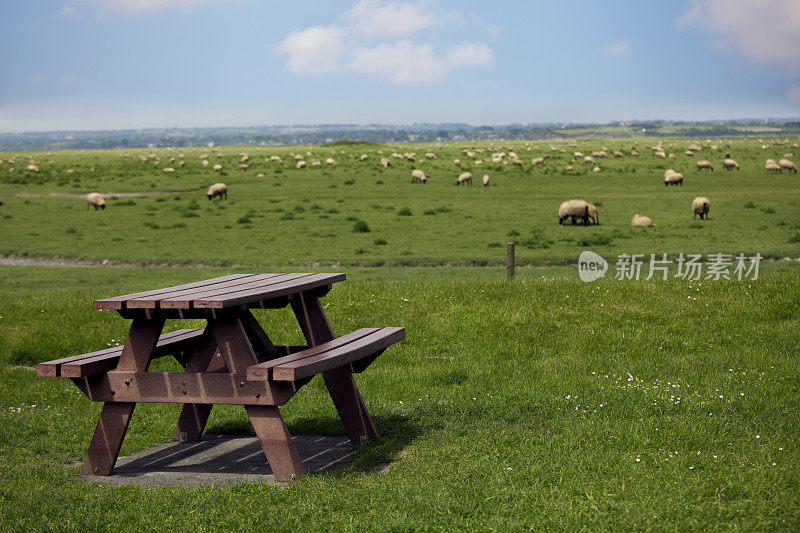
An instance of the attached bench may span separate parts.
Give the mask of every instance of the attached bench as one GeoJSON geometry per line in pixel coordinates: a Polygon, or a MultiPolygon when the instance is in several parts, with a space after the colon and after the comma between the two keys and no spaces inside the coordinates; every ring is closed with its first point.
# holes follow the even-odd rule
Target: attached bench
{"type": "Polygon", "coordinates": [[[406,330],[402,327],[387,327],[383,328],[364,328],[314,347],[248,367],[247,372],[247,379],[251,381],[298,381],[332,369],[347,366],[351,372],[361,372],[390,345],[404,339],[406,330]]]}
{"type": "MultiPolygon", "coordinates": [[[[59,377],[80,378],[103,373],[115,369],[123,350],[123,345],[111,348],[70,357],[49,361],[37,364],[36,371],[38,377],[59,377]]],[[[203,334],[203,329],[180,329],[160,336],[155,349],[153,357],[160,357],[172,354],[176,356],[179,360],[191,353],[192,349],[203,334]]]]}

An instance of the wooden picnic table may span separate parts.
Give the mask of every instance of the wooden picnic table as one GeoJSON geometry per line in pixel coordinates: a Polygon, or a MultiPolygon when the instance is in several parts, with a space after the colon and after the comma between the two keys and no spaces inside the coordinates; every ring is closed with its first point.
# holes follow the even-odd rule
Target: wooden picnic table
{"type": "Polygon", "coordinates": [[[133,322],[123,346],[37,364],[37,375],[45,377],[69,377],[91,401],[104,402],[82,470],[83,475],[111,475],[137,402],[174,403],[184,404],[172,439],[187,442],[200,440],[213,404],[243,404],[276,479],[287,481],[300,477],[306,472],[278,408],[317,374],[321,374],[351,443],[379,437],[351,374],[363,371],[385,348],[405,337],[403,327],[363,328],[336,339],[318,299],[330,291],[333,283],[345,280],[345,274],[271,273],[267,274],[235,274],[187,284],[97,300],[93,302],[94,309],[112,309],[133,322]],[[290,304],[308,345],[274,345],[250,310],[255,309],[280,309],[290,304]],[[171,354],[184,366],[185,372],[148,372],[151,359],[171,354]],[[203,319],[207,321],[205,329],[183,329],[161,335],[166,319],[203,319]]]}

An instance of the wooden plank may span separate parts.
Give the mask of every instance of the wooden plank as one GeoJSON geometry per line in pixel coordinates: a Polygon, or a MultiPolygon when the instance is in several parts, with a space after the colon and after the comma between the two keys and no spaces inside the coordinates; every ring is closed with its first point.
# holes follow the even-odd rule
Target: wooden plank
{"type": "MultiPolygon", "coordinates": [[[[166,302],[192,300],[197,295],[201,295],[218,290],[224,292],[240,286],[256,286],[265,280],[269,280],[274,278],[281,279],[286,276],[285,274],[273,273],[267,274],[256,274],[216,283],[173,291],[169,293],[129,299],[124,303],[127,309],[152,309],[160,307],[171,307],[168,305],[162,305],[166,302]]],[[[188,308],[188,306],[171,306],[174,308],[188,308]]]]}
{"type": "Polygon", "coordinates": [[[363,328],[356,331],[315,347],[264,362],[247,368],[247,373],[248,379],[256,381],[267,380],[272,379],[272,370],[274,367],[311,357],[358,340],[378,331],[378,328],[363,328]]]}
{"type": "Polygon", "coordinates": [[[271,405],[284,405],[298,389],[296,385],[291,383],[257,382],[247,381],[245,373],[211,372],[155,372],[133,371],[111,371],[96,378],[83,378],[89,389],[87,394],[92,401],[131,403],[140,402],[192,404],[271,405]]]}
{"type": "Polygon", "coordinates": [[[183,290],[189,288],[201,286],[205,284],[213,284],[222,282],[233,279],[255,275],[253,274],[232,274],[211,279],[170,287],[117,296],[93,301],[93,309],[122,309],[124,302],[130,299],[167,293],[177,290],[183,290]]]}
{"type": "Polygon", "coordinates": [[[295,279],[311,276],[313,274],[299,273],[291,274],[261,274],[255,279],[246,280],[242,283],[227,284],[222,286],[206,288],[188,291],[165,298],[159,302],[161,309],[188,309],[192,307],[192,303],[196,300],[209,299],[213,299],[218,296],[239,291],[256,290],[269,287],[278,283],[288,282],[295,279]]]}
{"type": "Polygon", "coordinates": [[[246,411],[276,480],[281,481],[292,481],[301,477],[306,473],[306,469],[301,460],[283,419],[277,407],[246,406],[246,411]]]}
{"type": "Polygon", "coordinates": [[[346,365],[384,349],[393,344],[405,338],[405,331],[403,327],[387,327],[372,333],[362,338],[346,344],[317,354],[309,357],[303,357],[296,360],[275,366],[272,371],[272,380],[277,381],[294,381],[309,377],[330,369],[346,365]]]}
{"type": "Polygon", "coordinates": [[[242,291],[209,299],[198,299],[193,302],[195,308],[222,308],[247,304],[262,300],[267,300],[324,286],[347,279],[345,274],[314,274],[304,278],[274,285],[265,290],[242,291]]]}
{"type": "MultiPolygon", "coordinates": [[[[61,372],[62,365],[69,364],[77,364],[89,359],[100,358],[111,355],[118,357],[122,350],[122,346],[114,347],[60,359],[39,363],[36,367],[37,376],[42,377],[57,377],[62,375],[61,372]]],[[[198,331],[194,329],[180,329],[160,336],[156,349],[167,346],[177,342],[182,342],[194,336],[184,337],[187,333],[198,331]]]]}

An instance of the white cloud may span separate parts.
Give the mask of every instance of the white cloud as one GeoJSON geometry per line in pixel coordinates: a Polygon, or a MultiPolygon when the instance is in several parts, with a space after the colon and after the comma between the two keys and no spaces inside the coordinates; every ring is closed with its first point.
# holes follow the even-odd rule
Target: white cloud
{"type": "Polygon", "coordinates": [[[173,8],[188,7],[200,4],[208,0],[76,0],[86,3],[92,4],[98,8],[104,10],[121,12],[127,14],[131,14],[150,13],[173,8]]]}
{"type": "Polygon", "coordinates": [[[383,2],[379,0],[360,0],[343,16],[351,25],[354,32],[365,37],[407,37],[416,32],[433,27],[455,22],[460,17],[457,12],[441,15],[429,11],[426,3],[421,1],[403,2],[383,2]]]}
{"type": "Polygon", "coordinates": [[[407,1],[358,0],[353,7],[342,15],[342,23],[328,26],[315,26],[292,32],[274,48],[278,53],[287,56],[286,67],[295,74],[322,74],[338,71],[360,72],[385,78],[396,84],[415,83],[430,83],[440,81],[455,69],[490,65],[494,59],[493,52],[482,42],[468,42],[450,46],[442,50],[427,42],[414,42],[410,38],[413,34],[439,26],[458,24],[461,20],[461,14],[454,12],[442,15],[431,11],[425,1],[407,1]]]}
{"type": "Polygon", "coordinates": [[[437,54],[430,44],[415,44],[407,39],[390,44],[382,44],[372,48],[359,50],[354,59],[346,68],[352,70],[384,77],[397,84],[412,83],[426,83],[442,81],[451,71],[466,67],[489,65],[493,60],[493,53],[483,43],[466,43],[448,48],[444,54],[437,54]]]}
{"type": "Polygon", "coordinates": [[[332,26],[325,27],[321,26],[314,26],[307,29],[290,33],[285,40],[277,45],[277,51],[288,56],[287,65],[290,70],[297,74],[323,74],[336,70],[341,67],[340,62],[342,51],[345,45],[346,30],[340,27],[332,26]]]}
{"type": "Polygon", "coordinates": [[[631,40],[625,39],[618,39],[601,48],[600,52],[603,56],[610,57],[621,57],[630,55],[632,48],[631,40]]]}
{"type": "Polygon", "coordinates": [[[677,22],[679,28],[694,26],[701,30],[719,36],[722,45],[735,47],[752,63],[777,65],[788,67],[794,75],[800,74],[800,2],[796,0],[691,0],[689,9],[677,22]]]}
{"type": "Polygon", "coordinates": [[[68,4],[64,4],[56,16],[60,18],[66,18],[77,17],[78,13],[77,9],[73,6],[68,4]]]}

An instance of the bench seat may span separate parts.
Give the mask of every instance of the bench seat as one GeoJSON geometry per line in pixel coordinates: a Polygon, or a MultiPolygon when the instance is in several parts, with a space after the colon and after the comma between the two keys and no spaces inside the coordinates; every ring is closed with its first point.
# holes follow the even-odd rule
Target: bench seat
{"type": "MultiPolygon", "coordinates": [[[[70,357],[50,361],[37,364],[36,368],[37,376],[42,377],[58,377],[81,378],[115,369],[117,365],[124,346],[117,346],[111,348],[70,357]]],[[[179,352],[201,337],[203,333],[203,329],[180,329],[160,336],[156,346],[154,357],[159,357],[179,352]]]]}
{"type": "Polygon", "coordinates": [[[405,338],[405,329],[401,327],[386,327],[384,328],[364,328],[322,344],[304,350],[248,367],[247,372],[247,379],[251,381],[298,381],[347,364],[353,372],[361,372],[381,353],[389,346],[405,338]]]}

